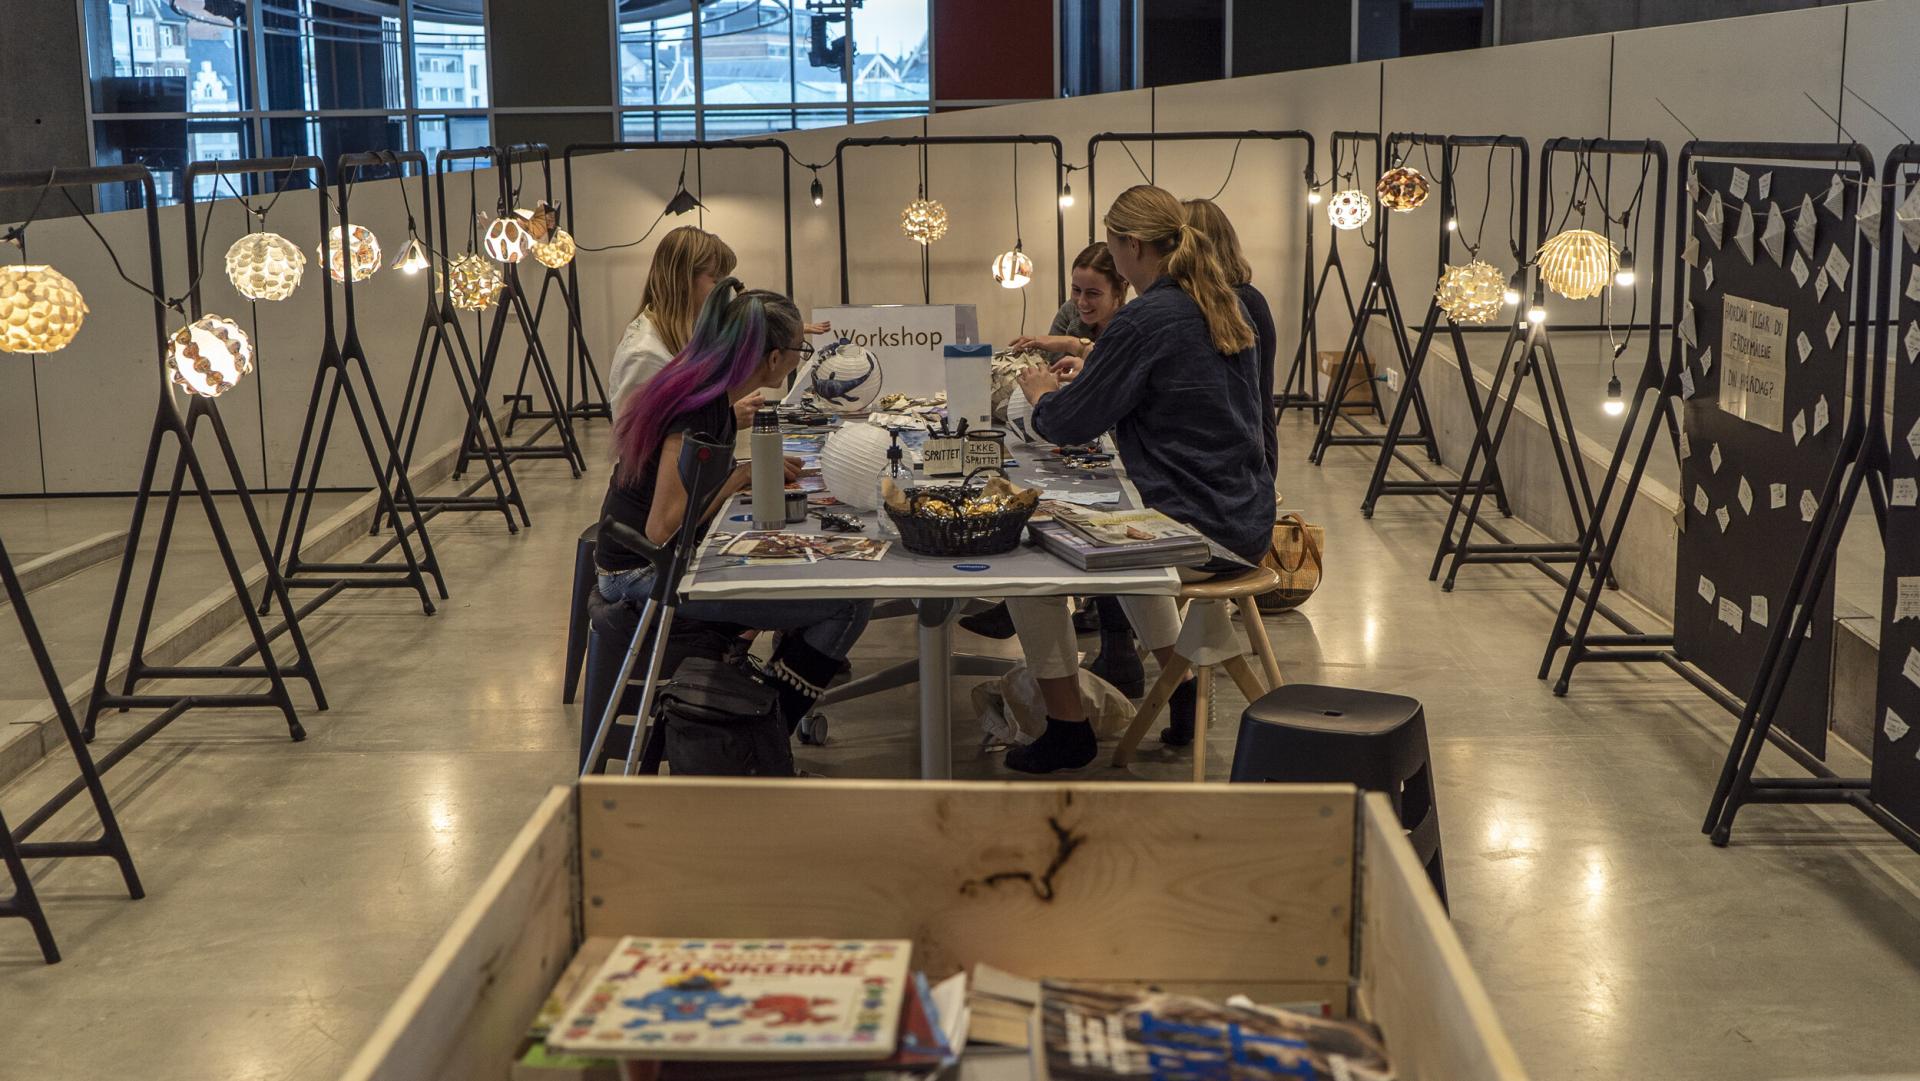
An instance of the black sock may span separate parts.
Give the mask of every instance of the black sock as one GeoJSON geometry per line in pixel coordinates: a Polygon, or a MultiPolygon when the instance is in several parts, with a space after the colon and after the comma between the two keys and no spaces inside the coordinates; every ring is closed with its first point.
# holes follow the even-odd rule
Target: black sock
{"type": "Polygon", "coordinates": [[[1079,769],[1091,763],[1098,752],[1097,741],[1089,721],[1065,721],[1048,716],[1045,732],[1031,744],[1010,749],[1005,757],[1008,768],[1027,773],[1047,773],[1063,769],[1079,769]]]}
{"type": "Polygon", "coordinates": [[[1194,738],[1197,700],[1197,679],[1189,678],[1181,683],[1170,697],[1167,706],[1169,726],[1160,733],[1161,742],[1169,746],[1181,747],[1191,744],[1194,738]]]}
{"type": "Polygon", "coordinates": [[[778,691],[780,713],[790,735],[824,693],[828,684],[838,672],[842,662],[811,647],[796,634],[782,635],[769,662],[763,670],[778,691]]]}

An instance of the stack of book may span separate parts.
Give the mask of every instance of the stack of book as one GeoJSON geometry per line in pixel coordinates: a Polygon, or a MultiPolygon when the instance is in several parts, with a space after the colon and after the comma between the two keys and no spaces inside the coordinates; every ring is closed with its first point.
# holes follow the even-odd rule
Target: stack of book
{"type": "Polygon", "coordinates": [[[1044,550],[1083,571],[1118,571],[1201,565],[1213,558],[1213,548],[1202,534],[1152,509],[1101,511],[1066,505],[1054,505],[1049,520],[1035,520],[1028,525],[1031,539],[1044,550]]]}

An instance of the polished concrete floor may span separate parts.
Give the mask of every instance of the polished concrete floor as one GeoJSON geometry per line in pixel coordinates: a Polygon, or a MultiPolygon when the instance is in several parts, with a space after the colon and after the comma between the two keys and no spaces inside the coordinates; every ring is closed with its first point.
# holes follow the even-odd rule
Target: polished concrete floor
{"type": "MultiPolygon", "coordinates": [[[[1853,815],[1803,808],[1749,808],[1729,849],[1713,849],[1697,831],[1731,719],[1660,667],[1590,666],[1563,699],[1532,677],[1557,596],[1534,571],[1474,567],[1449,596],[1424,580],[1441,516],[1430,502],[1390,500],[1367,522],[1356,511],[1370,458],[1342,449],[1318,469],[1300,462],[1309,429],[1289,421],[1281,482],[1289,506],[1328,527],[1328,581],[1305,608],[1269,623],[1288,678],[1407,692],[1424,700],[1434,747],[1454,923],[1525,1061],[1539,1078],[1752,1079],[1895,1073],[1920,1063],[1920,858],[1853,815]]],[[[111,773],[109,783],[150,895],[130,903],[105,860],[37,863],[34,874],[68,959],[42,967],[24,925],[0,920],[0,1078],[106,1078],[133,1068],[150,1081],[315,1081],[338,1074],[544,791],[571,775],[578,710],[559,705],[566,594],[576,533],[596,512],[602,475],[576,482],[550,462],[523,468],[535,528],[514,538],[483,515],[442,517],[434,533],[454,596],[430,619],[404,596],[350,594],[309,622],[333,708],[304,715],[310,739],[292,745],[277,717],[261,711],[191,712],[111,773]]],[[[801,753],[804,768],[835,776],[908,776],[915,760],[912,689],[833,709],[833,743],[801,753]]],[[[998,757],[982,755],[962,680],[955,693],[957,771],[964,777],[1001,777],[998,757]]],[[[72,773],[57,757],[0,793],[0,805],[17,817],[72,773]]],[[[912,636],[872,633],[855,654],[861,671],[904,657],[912,636]]],[[[1219,706],[1211,768],[1223,772],[1240,703],[1228,688],[1219,706]]],[[[1135,768],[1142,777],[1183,777],[1185,758],[1155,753],[1135,768]]],[[[104,529],[87,521],[62,537],[55,505],[42,549],[104,529]]],[[[70,810],[45,835],[79,837],[89,824],[70,810]]],[[[0,642],[15,650],[10,620],[0,618],[0,642]]],[[[1795,772],[1769,751],[1767,769],[1795,772]]],[[[109,718],[111,737],[135,719],[109,718]]]]}

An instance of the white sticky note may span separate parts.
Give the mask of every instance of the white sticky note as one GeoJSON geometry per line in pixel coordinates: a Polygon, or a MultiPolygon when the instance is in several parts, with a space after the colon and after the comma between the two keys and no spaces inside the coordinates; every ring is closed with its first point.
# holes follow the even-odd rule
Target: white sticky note
{"type": "Polygon", "coordinates": [[[1920,620],[1920,576],[1900,576],[1895,579],[1895,608],[1892,616],[1894,623],[1910,619],[1920,620]]]}
{"type": "Polygon", "coordinates": [[[1750,265],[1755,262],[1755,245],[1756,225],[1752,208],[1742,203],[1734,235],[1735,246],[1750,265]]]}
{"type": "Polygon", "coordinates": [[[1920,505],[1920,485],[1915,478],[1895,478],[1892,483],[1891,504],[1897,506],[1913,506],[1920,505]]]}
{"type": "Polygon", "coordinates": [[[1804,330],[1796,335],[1795,341],[1798,358],[1801,363],[1805,363],[1811,355],[1813,350],[1813,343],[1804,330]]]}
{"type": "Polygon", "coordinates": [[[1814,273],[1814,292],[1816,301],[1824,299],[1824,295],[1830,285],[1824,267],[1814,273]]]}
{"type": "Polygon", "coordinates": [[[1804,287],[1808,280],[1810,273],[1808,265],[1800,254],[1795,252],[1791,265],[1791,272],[1798,286],[1804,287]]]}
{"type": "Polygon", "coordinates": [[[1920,458],[1920,420],[1916,420],[1915,424],[1907,435],[1906,440],[1911,452],[1916,458],[1920,458]]]}
{"type": "Polygon", "coordinates": [[[1844,216],[1845,208],[1845,180],[1837,173],[1832,176],[1824,201],[1826,209],[1837,218],[1844,216]]]}
{"type": "Polygon", "coordinates": [[[1856,213],[1856,227],[1869,246],[1877,249],[1879,241],[1881,206],[1880,186],[1878,182],[1870,180],[1863,183],[1856,213]]]}
{"type": "Polygon", "coordinates": [[[1791,428],[1794,444],[1799,445],[1804,439],[1807,433],[1807,423],[1804,410],[1796,412],[1791,424],[1791,428]]]}
{"type": "Polygon", "coordinates": [[[1701,351],[1699,359],[1700,371],[1703,378],[1709,375],[1712,371],[1714,358],[1711,346],[1701,351]]]}
{"type": "Polygon", "coordinates": [[[1746,477],[1742,476],[1739,481],[1737,499],[1744,513],[1751,514],[1753,503],[1753,490],[1746,477]]]}
{"type": "Polygon", "coordinates": [[[1767,199],[1770,195],[1770,188],[1773,174],[1769,171],[1761,174],[1758,178],[1756,186],[1756,197],[1760,199],[1767,199]]]}
{"type": "Polygon", "coordinates": [[[1769,501],[1770,509],[1781,509],[1787,506],[1788,486],[1783,483],[1771,483],[1769,487],[1769,501]]]}
{"type": "Polygon", "coordinates": [[[1914,185],[1896,212],[1896,218],[1901,228],[1907,244],[1912,247],[1920,250],[1920,185],[1914,185]]]}
{"type": "Polygon", "coordinates": [[[1828,402],[1822,395],[1815,404],[1813,416],[1812,433],[1817,435],[1827,427],[1830,420],[1828,402]]]}
{"type": "Polygon", "coordinates": [[[1690,299],[1686,304],[1680,323],[1679,332],[1682,339],[1689,346],[1697,347],[1697,328],[1695,310],[1693,303],[1690,299]]]}
{"type": "Polygon", "coordinates": [[[1915,321],[1910,323],[1905,333],[1903,340],[1909,363],[1920,360],[1920,321],[1915,321]]]}
{"type": "Polygon", "coordinates": [[[1691,267],[1698,267],[1700,263],[1700,250],[1697,236],[1690,233],[1683,247],[1682,256],[1685,263],[1691,267]]]}
{"type": "Polygon", "coordinates": [[[1920,301],[1920,265],[1915,265],[1911,270],[1905,292],[1906,297],[1913,300],[1920,301]]]}
{"type": "Polygon", "coordinates": [[[1902,671],[1904,676],[1911,682],[1920,687],[1920,650],[1910,647],[1905,660],[1902,671]]]}
{"type": "Polygon", "coordinates": [[[1755,625],[1763,627],[1769,626],[1770,613],[1768,599],[1763,595],[1753,595],[1750,599],[1748,616],[1755,625]]]}
{"type": "Polygon", "coordinates": [[[1736,633],[1740,633],[1744,626],[1744,614],[1740,606],[1730,598],[1722,596],[1718,601],[1718,619],[1733,629],[1736,633]]]}
{"type": "Polygon", "coordinates": [[[1716,520],[1722,533],[1727,532],[1730,524],[1730,514],[1729,509],[1723,506],[1715,509],[1714,514],[1716,520]]]}
{"type": "Polygon", "coordinates": [[[1702,599],[1711,604],[1716,599],[1716,588],[1713,582],[1702,574],[1699,578],[1697,590],[1702,599]]]}
{"type": "Polygon", "coordinates": [[[1784,265],[1786,227],[1784,215],[1777,204],[1769,202],[1765,223],[1760,240],[1764,249],[1776,264],[1784,265]]]}
{"type": "Polygon", "coordinates": [[[1717,474],[1723,461],[1723,458],[1719,444],[1716,442],[1711,447],[1709,456],[1710,468],[1712,472],[1717,474]]]}
{"type": "Polygon", "coordinates": [[[1710,259],[1702,268],[1703,281],[1705,289],[1711,289],[1713,284],[1715,275],[1713,264],[1710,259]]]}
{"type": "Polygon", "coordinates": [[[1730,195],[1735,199],[1745,199],[1749,190],[1750,176],[1743,168],[1735,167],[1732,171],[1728,190],[1730,195]]]}
{"type": "Polygon", "coordinates": [[[1836,243],[1829,250],[1825,265],[1826,275],[1835,286],[1844,286],[1850,273],[1851,264],[1841,245],[1836,243]]]}
{"type": "Polygon", "coordinates": [[[1817,219],[1813,202],[1810,195],[1803,195],[1803,199],[1796,213],[1793,228],[1797,246],[1809,259],[1813,256],[1817,235],[1817,219]]]}
{"type": "Polygon", "coordinates": [[[1679,451],[1679,456],[1683,461],[1691,456],[1691,444],[1690,437],[1687,431],[1683,428],[1679,433],[1679,440],[1678,445],[1679,451]]]}
{"type": "Polygon", "coordinates": [[[1694,506],[1697,512],[1704,515],[1710,510],[1710,500],[1704,486],[1696,485],[1694,500],[1694,506]]]}
{"type": "Polygon", "coordinates": [[[1690,399],[1694,396],[1696,388],[1695,380],[1690,369],[1683,367],[1678,375],[1683,399],[1690,399]]]}
{"type": "Polygon", "coordinates": [[[1812,522],[1818,509],[1819,503],[1812,490],[1803,490],[1799,506],[1800,511],[1803,522],[1812,522]]]}
{"type": "Polygon", "coordinates": [[[1885,711],[1883,719],[1883,731],[1890,742],[1897,742],[1911,730],[1909,725],[1897,715],[1893,709],[1889,707],[1885,711]]]}
{"type": "Polygon", "coordinates": [[[1826,337],[1829,348],[1833,348],[1836,344],[1844,325],[1836,313],[1830,313],[1829,321],[1826,327],[1826,337]]]}

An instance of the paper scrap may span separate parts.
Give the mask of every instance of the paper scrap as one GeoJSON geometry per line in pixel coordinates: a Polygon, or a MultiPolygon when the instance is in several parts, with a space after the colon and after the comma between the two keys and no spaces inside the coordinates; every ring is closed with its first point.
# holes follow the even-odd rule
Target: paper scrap
{"type": "Polygon", "coordinates": [[[1787,506],[1788,486],[1783,483],[1771,483],[1769,487],[1769,501],[1770,509],[1781,509],[1787,506]]]}
{"type": "Polygon", "coordinates": [[[1826,337],[1829,348],[1835,347],[1840,333],[1844,329],[1844,325],[1836,313],[1830,313],[1829,321],[1826,327],[1826,337]]]}
{"type": "Polygon", "coordinates": [[[1748,263],[1752,264],[1755,260],[1755,219],[1750,205],[1741,204],[1740,213],[1734,236],[1736,246],[1748,263]]]}
{"type": "Polygon", "coordinates": [[[1697,589],[1700,596],[1710,604],[1714,602],[1716,595],[1716,588],[1713,582],[1702,574],[1699,578],[1697,589]]]}
{"type": "Polygon", "coordinates": [[[1813,202],[1809,194],[1804,196],[1796,213],[1793,229],[1797,245],[1808,258],[1812,258],[1817,235],[1817,219],[1813,202]]]}
{"type": "Polygon", "coordinates": [[[1909,189],[1907,196],[1895,213],[1896,220],[1900,226],[1907,244],[1920,250],[1920,183],[1909,189]]]}
{"type": "Polygon", "coordinates": [[[1707,207],[1700,216],[1705,233],[1716,247],[1722,247],[1724,243],[1725,208],[1718,190],[1710,193],[1707,207]]]}
{"type": "Polygon", "coordinates": [[[1678,375],[1683,399],[1692,399],[1695,393],[1696,385],[1691,370],[1683,367],[1678,375]]]}
{"type": "Polygon", "coordinates": [[[1856,226],[1869,245],[1877,250],[1880,236],[1881,201],[1880,186],[1877,181],[1869,180],[1862,185],[1860,200],[1856,212],[1856,226]]]}
{"type": "Polygon", "coordinates": [[[1711,345],[1702,351],[1699,358],[1699,362],[1702,378],[1706,377],[1711,373],[1713,365],[1713,350],[1711,345]]]}
{"type": "Polygon", "coordinates": [[[1731,517],[1728,508],[1723,506],[1715,509],[1714,515],[1717,522],[1722,533],[1727,532],[1730,524],[1731,517]]]}
{"type": "Polygon", "coordinates": [[[1801,363],[1805,363],[1811,356],[1813,349],[1812,342],[1803,329],[1797,335],[1795,341],[1798,358],[1801,363]]]}
{"type": "Polygon", "coordinates": [[[1895,506],[1905,506],[1909,507],[1920,505],[1920,483],[1914,478],[1894,478],[1892,482],[1891,503],[1895,506]]]}
{"type": "Polygon", "coordinates": [[[1684,462],[1689,458],[1693,457],[1693,440],[1688,437],[1686,428],[1681,428],[1680,433],[1680,460],[1684,462]]]}
{"type": "Polygon", "coordinates": [[[1916,420],[1915,424],[1906,437],[1906,441],[1911,451],[1916,458],[1920,458],[1920,420],[1916,420]]]}
{"type": "Polygon", "coordinates": [[[1844,287],[1850,273],[1851,264],[1841,245],[1836,243],[1829,250],[1825,265],[1827,276],[1834,286],[1844,287]]]}
{"type": "Polygon", "coordinates": [[[1776,264],[1784,265],[1784,252],[1786,229],[1784,216],[1777,204],[1769,202],[1768,206],[1765,225],[1760,238],[1763,248],[1776,264]]]}
{"type": "Polygon", "coordinates": [[[1916,301],[1920,301],[1920,265],[1915,265],[1911,270],[1907,286],[1904,292],[1906,297],[1916,301]]]}
{"type": "Polygon", "coordinates": [[[1817,401],[1814,408],[1811,433],[1817,435],[1827,427],[1830,419],[1827,399],[1822,395],[1817,401]]]}
{"type": "Polygon", "coordinates": [[[1845,216],[1845,182],[1841,175],[1836,173],[1832,177],[1824,199],[1825,208],[1837,218],[1845,216]]]}
{"type": "Polygon", "coordinates": [[[1740,505],[1744,513],[1751,514],[1753,503],[1753,490],[1746,477],[1742,476],[1739,481],[1737,496],[1740,505]]]}
{"type": "Polygon", "coordinates": [[[1719,444],[1716,442],[1711,446],[1709,458],[1711,471],[1717,474],[1721,466],[1723,459],[1719,444]]]}
{"type": "Polygon", "coordinates": [[[1920,319],[1910,323],[1905,333],[1903,340],[1909,363],[1920,360],[1920,319]]]}
{"type": "Polygon", "coordinates": [[[1903,674],[1910,681],[1920,687],[1920,650],[1910,647],[1902,670],[1903,674]]]}
{"type": "Polygon", "coordinates": [[[1900,576],[1895,579],[1895,607],[1892,619],[1894,623],[1910,619],[1920,620],[1920,576],[1900,576]]]}
{"type": "Polygon", "coordinates": [[[1700,194],[1700,186],[1697,171],[1690,168],[1685,183],[1687,193],[1691,201],[1698,201],[1700,194]]]}
{"type": "Polygon", "coordinates": [[[1744,622],[1744,614],[1740,606],[1730,598],[1722,596],[1718,602],[1718,620],[1730,626],[1737,634],[1743,630],[1744,622]]]}
{"type": "Polygon", "coordinates": [[[1794,444],[1799,445],[1804,439],[1807,433],[1807,423],[1804,410],[1797,411],[1791,423],[1791,428],[1794,444]]]}
{"type": "Polygon", "coordinates": [[[1750,599],[1748,616],[1755,625],[1763,627],[1769,626],[1770,613],[1768,599],[1763,595],[1753,595],[1750,599]]]}
{"type": "Polygon", "coordinates": [[[1686,344],[1692,347],[1698,347],[1695,309],[1694,305],[1690,299],[1686,304],[1679,327],[1679,332],[1682,339],[1686,344]]]}
{"type": "Polygon", "coordinates": [[[1815,272],[1814,279],[1814,293],[1816,301],[1822,300],[1830,284],[1824,266],[1815,272]]]}
{"type": "Polygon", "coordinates": [[[1700,263],[1700,252],[1698,238],[1695,234],[1689,234],[1683,247],[1682,256],[1687,265],[1691,267],[1698,267],[1700,263]]]}
{"type": "Polygon", "coordinates": [[[1911,730],[1909,725],[1897,715],[1892,708],[1888,707],[1885,711],[1883,721],[1883,731],[1890,742],[1896,742],[1911,730]]]}
{"type": "Polygon", "coordinates": [[[1772,178],[1772,172],[1761,173],[1756,184],[1756,195],[1760,200],[1769,198],[1772,178]]]}
{"type": "Polygon", "coordinates": [[[1803,490],[1799,506],[1803,522],[1812,522],[1818,509],[1818,501],[1811,490],[1803,490]]]}
{"type": "Polygon", "coordinates": [[[1791,264],[1791,272],[1795,279],[1798,286],[1804,287],[1808,280],[1810,273],[1808,265],[1800,254],[1796,251],[1791,264]]]}
{"type": "Polygon", "coordinates": [[[1713,264],[1709,259],[1702,268],[1703,282],[1703,287],[1709,290],[1712,288],[1715,276],[1713,264]]]}
{"type": "Polygon", "coordinates": [[[1696,485],[1694,505],[1697,512],[1704,515],[1710,510],[1710,499],[1703,486],[1696,485]]]}
{"type": "Polygon", "coordinates": [[[1745,200],[1748,191],[1751,178],[1745,170],[1739,167],[1733,167],[1728,188],[1729,194],[1735,199],[1745,200]]]}

